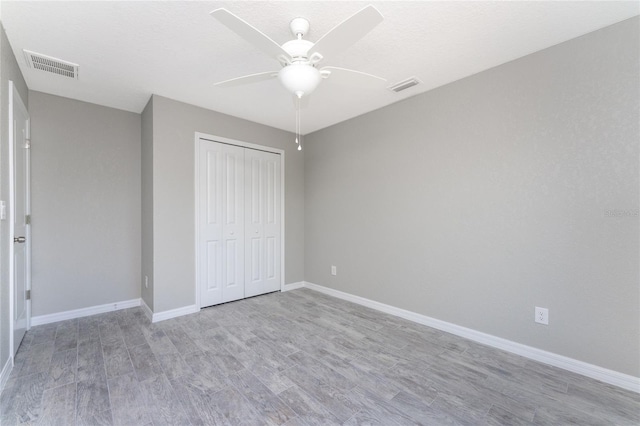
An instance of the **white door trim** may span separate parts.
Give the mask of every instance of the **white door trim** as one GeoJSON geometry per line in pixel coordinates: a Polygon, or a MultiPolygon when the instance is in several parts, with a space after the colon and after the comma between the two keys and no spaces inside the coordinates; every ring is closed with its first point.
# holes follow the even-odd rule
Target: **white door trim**
{"type": "MultiPolygon", "coordinates": [[[[9,230],[8,234],[9,242],[9,312],[10,320],[9,324],[10,352],[10,358],[12,361],[15,352],[14,343],[14,281],[15,277],[14,258],[14,241],[15,233],[14,226],[15,206],[14,175],[15,171],[14,158],[14,146],[15,142],[14,133],[14,105],[23,110],[26,116],[29,117],[28,111],[21,98],[13,82],[14,81],[8,80],[9,108],[9,124],[8,128],[9,132],[9,145],[8,149],[9,169],[9,187],[8,226],[9,230]]],[[[25,286],[26,290],[31,290],[30,267],[30,225],[25,231],[26,242],[27,246],[26,251],[27,273],[25,276],[26,281],[25,286]]],[[[31,300],[26,300],[27,320],[26,328],[29,329],[31,325],[31,300]]],[[[26,127],[28,132],[27,137],[30,138],[30,118],[28,118],[26,127]]],[[[26,183],[26,191],[29,191],[29,183],[26,183]]]]}
{"type": "Polygon", "coordinates": [[[195,299],[197,308],[201,309],[200,292],[200,281],[199,277],[200,263],[200,248],[198,243],[199,227],[200,197],[199,178],[200,168],[199,163],[200,141],[202,140],[232,145],[252,149],[279,154],[281,157],[281,181],[280,185],[281,197],[281,230],[280,234],[281,242],[281,251],[280,255],[281,259],[281,276],[280,291],[284,291],[285,275],[285,151],[281,149],[223,137],[208,134],[200,132],[195,132],[194,143],[194,164],[195,210],[194,214],[195,226],[194,242],[195,248],[195,299]]]}

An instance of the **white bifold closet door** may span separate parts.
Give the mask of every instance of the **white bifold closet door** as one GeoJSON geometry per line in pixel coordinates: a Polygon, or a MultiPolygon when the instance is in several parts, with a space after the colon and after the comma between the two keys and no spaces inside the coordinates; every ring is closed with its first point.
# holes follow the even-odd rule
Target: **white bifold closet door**
{"type": "Polygon", "coordinates": [[[280,272],[281,235],[280,192],[280,155],[257,150],[245,149],[245,298],[256,295],[279,290],[281,281],[280,272]]]}
{"type": "Polygon", "coordinates": [[[200,141],[199,190],[200,197],[199,210],[199,271],[201,307],[227,302],[279,290],[281,279],[281,196],[280,155],[211,141],[200,141]]]}

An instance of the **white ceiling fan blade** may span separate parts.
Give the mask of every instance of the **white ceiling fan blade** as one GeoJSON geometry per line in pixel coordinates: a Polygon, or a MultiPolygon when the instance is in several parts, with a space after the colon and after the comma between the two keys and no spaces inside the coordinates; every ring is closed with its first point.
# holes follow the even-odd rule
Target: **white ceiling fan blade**
{"type": "Polygon", "coordinates": [[[277,77],[279,71],[268,71],[270,72],[265,72],[248,75],[235,78],[219,82],[214,84],[214,86],[219,87],[231,87],[258,82],[271,79],[277,77]]]}
{"type": "Polygon", "coordinates": [[[263,33],[242,19],[223,8],[211,11],[210,15],[217,19],[221,23],[259,49],[270,56],[277,59],[281,56],[289,58],[288,54],[280,45],[263,33]]]}
{"type": "Polygon", "coordinates": [[[353,70],[337,67],[328,66],[321,69],[321,73],[328,70],[330,73],[328,77],[329,80],[338,84],[367,89],[374,89],[383,88],[388,80],[371,74],[353,70]]]}
{"type": "Polygon", "coordinates": [[[332,29],[318,40],[309,50],[307,55],[310,59],[314,53],[319,53],[325,59],[338,53],[356,42],[369,32],[383,20],[383,17],[377,9],[373,6],[369,5],[345,20],[332,29]]]}

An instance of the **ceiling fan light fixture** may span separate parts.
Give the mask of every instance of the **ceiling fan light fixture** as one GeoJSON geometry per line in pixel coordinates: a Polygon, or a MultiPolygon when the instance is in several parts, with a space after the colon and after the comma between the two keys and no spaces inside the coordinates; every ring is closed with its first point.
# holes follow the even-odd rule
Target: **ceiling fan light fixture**
{"type": "Polygon", "coordinates": [[[322,78],[320,72],[314,67],[308,64],[302,63],[294,63],[281,69],[278,74],[278,77],[283,86],[290,92],[300,98],[313,92],[320,82],[322,78]]]}
{"type": "MultiPolygon", "coordinates": [[[[314,43],[304,39],[310,27],[308,20],[301,17],[295,18],[289,23],[294,39],[280,45],[257,29],[224,8],[214,10],[210,14],[228,28],[279,62],[283,67],[277,74],[282,85],[294,96],[296,115],[296,139],[297,149],[302,151],[301,110],[302,97],[306,100],[319,84],[322,79],[326,79],[334,72],[344,76],[348,81],[357,78],[379,82],[385,79],[358,71],[335,67],[323,67],[321,71],[316,66],[328,56],[335,55],[360,39],[382,21],[383,17],[374,6],[368,5],[336,26],[314,43]]],[[[216,83],[217,87],[227,87],[242,83],[248,83],[265,80],[277,75],[271,72],[262,72],[216,83]]]]}

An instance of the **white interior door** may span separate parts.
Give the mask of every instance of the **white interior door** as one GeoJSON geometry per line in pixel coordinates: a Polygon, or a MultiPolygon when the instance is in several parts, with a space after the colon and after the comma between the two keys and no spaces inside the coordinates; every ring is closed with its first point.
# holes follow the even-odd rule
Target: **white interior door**
{"type": "Polygon", "coordinates": [[[13,336],[12,343],[12,353],[14,356],[29,326],[30,316],[30,307],[27,294],[30,289],[30,227],[28,218],[30,214],[30,163],[29,150],[30,146],[29,137],[29,115],[15,87],[11,83],[10,88],[10,129],[12,157],[12,181],[11,214],[13,245],[12,254],[13,260],[10,274],[12,278],[12,324],[11,328],[13,336]]]}
{"type": "Polygon", "coordinates": [[[249,297],[279,290],[281,279],[280,263],[281,243],[281,209],[280,190],[281,186],[280,159],[279,154],[247,149],[245,155],[245,165],[246,192],[245,196],[246,216],[245,224],[246,236],[245,273],[245,296],[249,297]]]}
{"type": "Polygon", "coordinates": [[[199,255],[200,305],[204,307],[239,299],[245,297],[244,292],[244,148],[207,141],[202,141],[200,145],[199,166],[199,255]]]}

